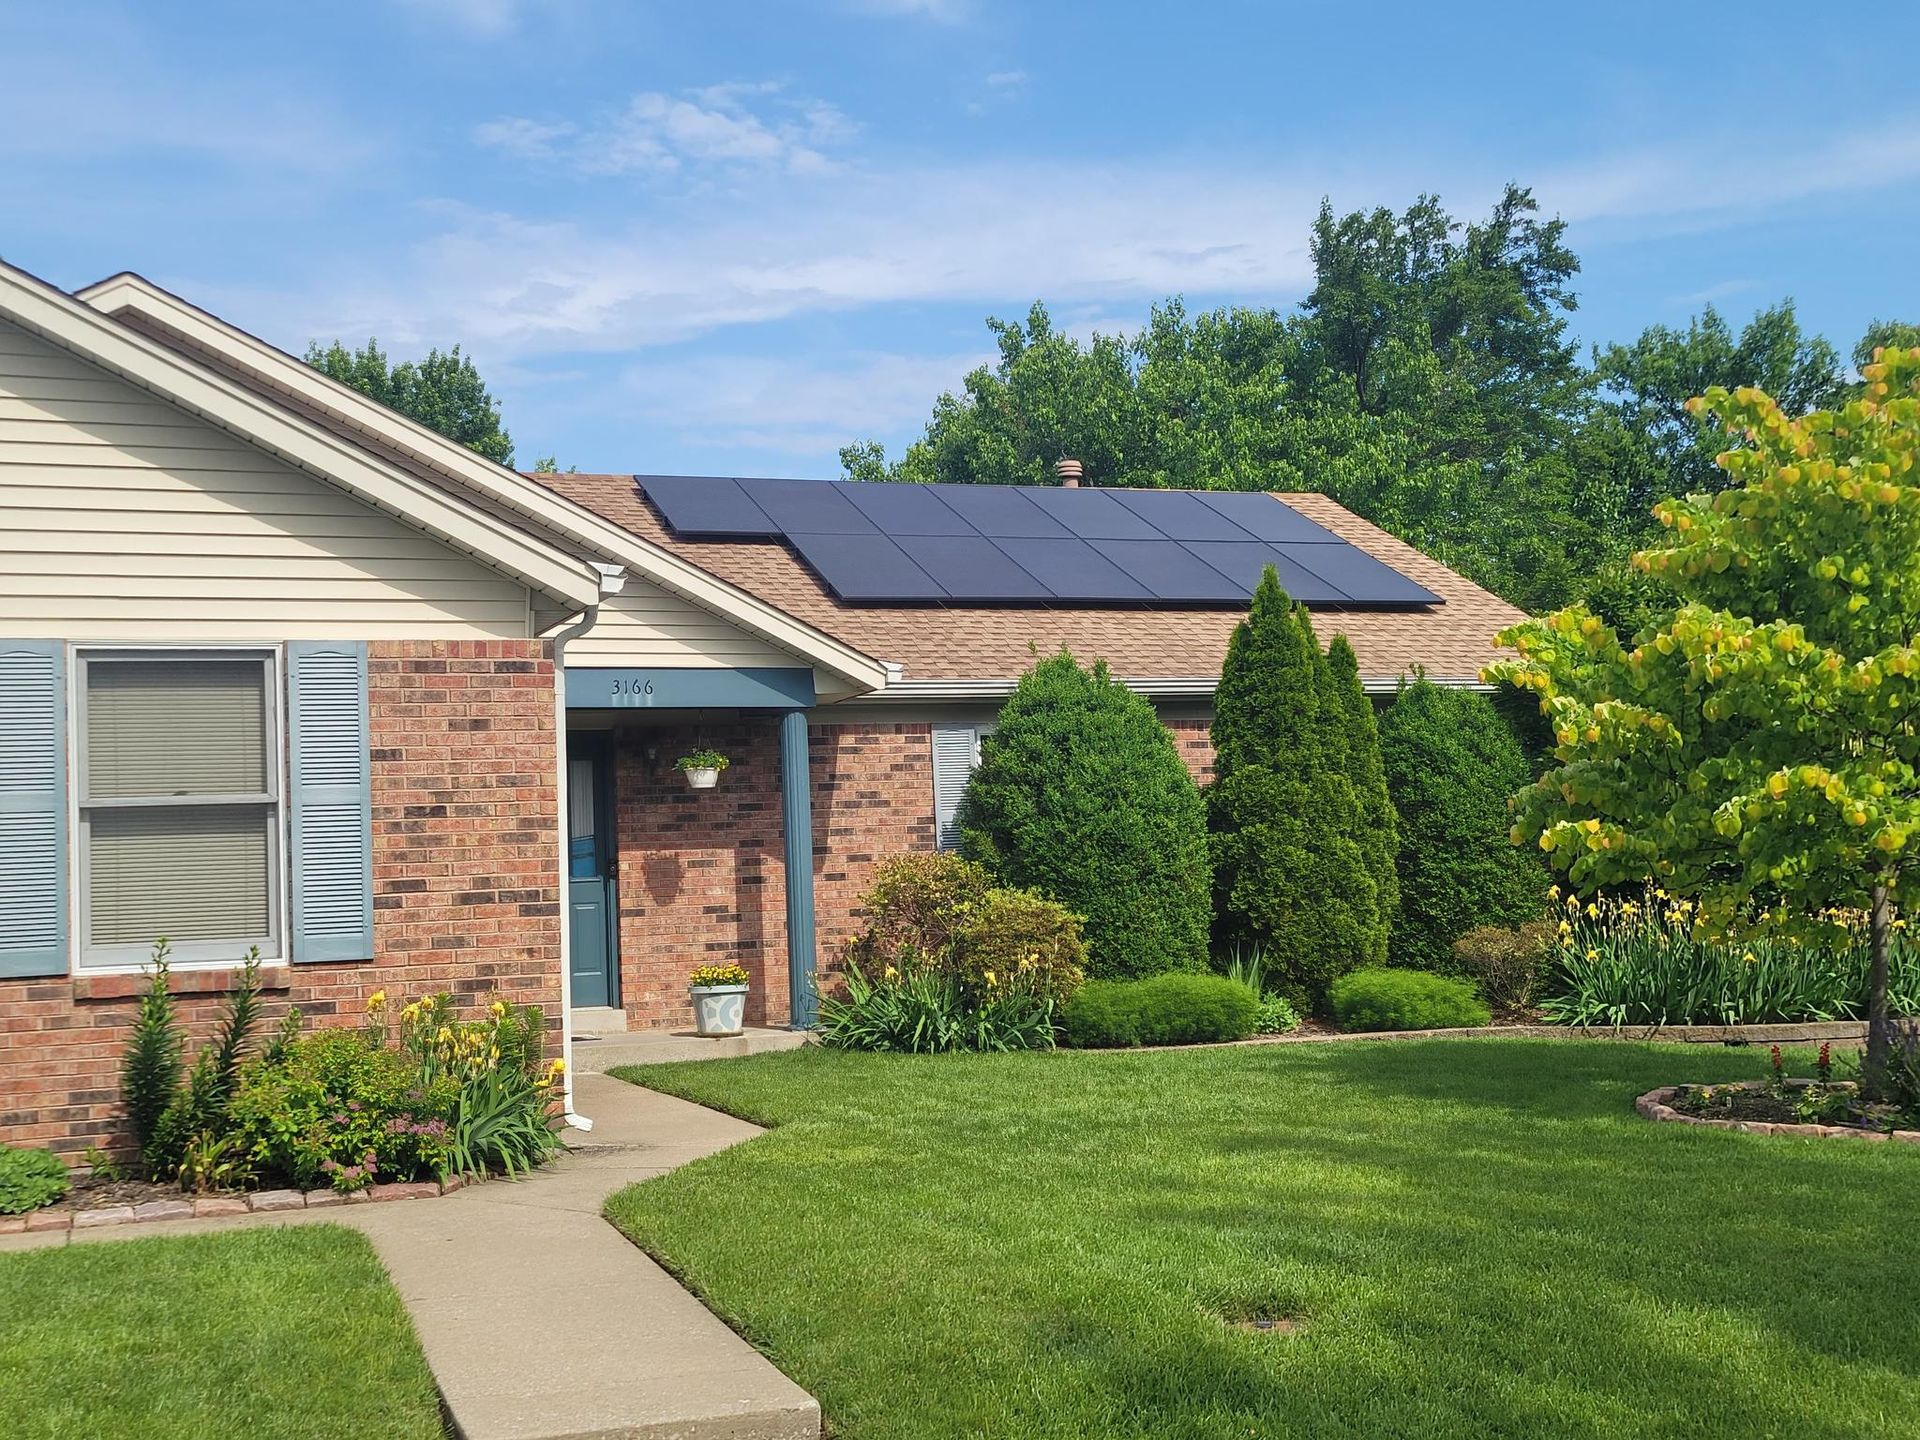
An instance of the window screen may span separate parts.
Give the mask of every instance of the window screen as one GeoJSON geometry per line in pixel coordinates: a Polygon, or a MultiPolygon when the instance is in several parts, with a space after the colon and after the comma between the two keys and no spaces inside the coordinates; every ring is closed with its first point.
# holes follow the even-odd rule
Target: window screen
{"type": "Polygon", "coordinates": [[[272,656],[262,654],[214,655],[127,652],[113,655],[83,655],[84,678],[80,712],[81,832],[86,961],[112,964],[139,959],[164,935],[180,960],[231,958],[252,943],[275,956],[280,775],[272,656]]]}

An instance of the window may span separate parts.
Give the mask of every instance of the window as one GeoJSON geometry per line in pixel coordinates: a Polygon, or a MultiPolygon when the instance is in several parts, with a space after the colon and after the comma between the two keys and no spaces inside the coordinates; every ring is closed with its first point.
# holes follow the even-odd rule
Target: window
{"type": "Polygon", "coordinates": [[[138,963],[162,935],[182,962],[234,960],[255,944],[267,958],[280,958],[281,757],[276,659],[270,651],[81,651],[77,743],[81,962],[92,966],[138,963]]]}
{"type": "Polygon", "coordinates": [[[932,741],[937,848],[952,851],[959,846],[957,811],[971,773],[980,763],[980,741],[995,728],[992,723],[975,724],[936,724],[932,726],[932,741]]]}

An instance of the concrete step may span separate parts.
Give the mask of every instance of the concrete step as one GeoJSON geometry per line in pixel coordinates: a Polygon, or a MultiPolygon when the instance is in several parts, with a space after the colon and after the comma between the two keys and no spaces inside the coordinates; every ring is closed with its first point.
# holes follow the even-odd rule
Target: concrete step
{"type": "Polygon", "coordinates": [[[625,1010],[612,1007],[575,1007],[571,1013],[572,1026],[575,1036],[595,1036],[626,1033],[629,1027],[625,1010]]]}
{"type": "Polygon", "coordinates": [[[811,1034],[781,1028],[749,1027],[739,1037],[701,1037],[690,1031],[638,1031],[593,1038],[576,1035],[573,1061],[578,1072],[601,1073],[618,1066],[729,1058],[796,1049],[811,1042],[811,1034]]]}

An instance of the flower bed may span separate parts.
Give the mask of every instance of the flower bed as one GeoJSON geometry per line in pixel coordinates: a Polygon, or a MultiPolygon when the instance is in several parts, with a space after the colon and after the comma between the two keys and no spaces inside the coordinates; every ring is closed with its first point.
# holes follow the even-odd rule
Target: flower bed
{"type": "MultiPolygon", "coordinates": [[[[1810,1138],[1847,1138],[1920,1144],[1920,1130],[1883,1127],[1869,1123],[1875,1107],[1854,1123],[1810,1123],[1799,1121],[1791,1100],[1782,1101],[1767,1093],[1772,1081],[1752,1081],[1713,1086],[1672,1085],[1647,1092],[1636,1099],[1636,1110],[1647,1119],[1756,1134],[1810,1138]]],[[[1785,1082],[1790,1089],[1805,1089],[1819,1082],[1797,1080],[1785,1082]]]]}

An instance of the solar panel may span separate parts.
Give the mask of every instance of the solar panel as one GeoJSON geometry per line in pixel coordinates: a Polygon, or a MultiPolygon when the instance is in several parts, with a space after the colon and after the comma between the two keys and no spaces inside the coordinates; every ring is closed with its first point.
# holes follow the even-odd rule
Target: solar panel
{"type": "Polygon", "coordinates": [[[983,536],[898,536],[897,544],[955,599],[1044,602],[1055,598],[1049,588],[983,536]]]}
{"type": "Polygon", "coordinates": [[[744,492],[770,517],[784,534],[879,534],[879,529],[846,498],[847,485],[831,482],[792,480],[746,479],[739,482],[744,492]]]}
{"type": "Polygon", "coordinates": [[[1381,561],[1351,545],[1300,545],[1283,544],[1273,547],[1346,593],[1352,602],[1360,604],[1391,604],[1395,605],[1443,603],[1441,597],[1412,581],[1381,561]]]}
{"type": "Polygon", "coordinates": [[[1244,602],[1250,594],[1249,588],[1238,584],[1185,548],[1164,540],[1142,541],[1119,541],[1097,540],[1086,543],[1150,591],[1155,600],[1179,603],[1199,603],[1244,602]]]}
{"type": "Polygon", "coordinates": [[[1007,537],[994,542],[1001,551],[1044,584],[1054,599],[1082,602],[1150,602],[1158,597],[1087,542],[1079,539],[1040,539],[1007,537]]]}
{"type": "Polygon", "coordinates": [[[636,484],[661,512],[668,525],[678,534],[690,536],[778,536],[782,531],[743,491],[738,480],[722,477],[664,476],[635,476],[636,484]]]}
{"type": "Polygon", "coordinates": [[[1303,543],[1341,543],[1337,536],[1271,495],[1258,492],[1195,492],[1194,499],[1256,538],[1267,541],[1303,543]]]}
{"type": "Polygon", "coordinates": [[[1240,594],[1249,596],[1258,585],[1267,566],[1274,566],[1280,583],[1291,598],[1309,604],[1343,604],[1351,598],[1348,594],[1302,566],[1292,557],[1275,546],[1259,542],[1188,542],[1182,547],[1219,571],[1236,585],[1240,594]]]}
{"type": "Polygon", "coordinates": [[[783,538],[841,599],[846,601],[1113,604],[1243,604],[1270,563],[1292,597],[1316,606],[1441,604],[1440,597],[1270,495],[1252,492],[1196,492],[1020,486],[879,484],[713,477],[635,477],[677,536],[783,538]]]}
{"type": "Polygon", "coordinates": [[[1104,491],[1089,488],[1037,487],[1019,487],[1019,491],[1072,534],[1084,540],[1156,540],[1164,538],[1159,531],[1104,491]]]}
{"type": "Polygon", "coordinates": [[[884,533],[897,536],[914,535],[971,535],[979,533],[942,501],[933,486],[908,483],[856,483],[845,486],[846,498],[884,533]]]}
{"type": "Polygon", "coordinates": [[[797,534],[786,537],[806,562],[838,596],[849,601],[922,601],[947,599],[949,594],[890,539],[876,533],[863,535],[827,534],[797,534]]]}
{"type": "Polygon", "coordinates": [[[1070,533],[1023,493],[1021,488],[1005,486],[948,484],[937,487],[940,498],[981,534],[993,537],[1068,537],[1070,533]]]}
{"type": "Polygon", "coordinates": [[[1117,490],[1109,492],[1123,505],[1171,539],[1185,541],[1246,541],[1256,538],[1219,513],[1202,504],[1194,495],[1186,492],[1151,490],[1117,490]]]}

